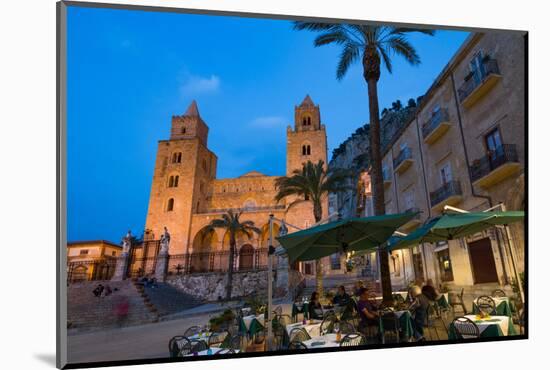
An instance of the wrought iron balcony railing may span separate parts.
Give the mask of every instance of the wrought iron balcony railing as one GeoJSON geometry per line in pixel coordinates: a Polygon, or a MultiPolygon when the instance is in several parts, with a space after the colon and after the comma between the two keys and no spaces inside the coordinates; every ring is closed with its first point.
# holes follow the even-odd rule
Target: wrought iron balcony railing
{"type": "Polygon", "coordinates": [[[403,149],[399,152],[397,157],[393,159],[393,163],[394,169],[398,168],[400,164],[404,162],[405,160],[412,159],[412,153],[409,147],[403,149]]]}
{"type": "Polygon", "coordinates": [[[450,197],[456,195],[462,195],[462,193],[460,181],[454,180],[445,184],[436,190],[430,193],[430,199],[432,207],[440,203],[450,197]]]}
{"type": "Polygon", "coordinates": [[[449,115],[447,109],[440,109],[440,110],[433,114],[431,118],[422,126],[422,133],[424,140],[431,133],[443,122],[449,122],[449,115]]]}
{"type": "Polygon", "coordinates": [[[474,161],[470,168],[472,179],[474,182],[482,178],[504,164],[511,162],[519,162],[516,146],[512,144],[503,144],[495,150],[480,158],[474,161]]]}
{"type": "Polygon", "coordinates": [[[480,75],[478,79],[475,78],[475,73],[471,72],[466,78],[466,80],[460,88],[459,87],[458,93],[460,101],[463,102],[477,87],[481,85],[486,81],[488,76],[493,75],[500,75],[497,60],[489,58],[483,61],[482,66],[479,72],[480,75]]]}

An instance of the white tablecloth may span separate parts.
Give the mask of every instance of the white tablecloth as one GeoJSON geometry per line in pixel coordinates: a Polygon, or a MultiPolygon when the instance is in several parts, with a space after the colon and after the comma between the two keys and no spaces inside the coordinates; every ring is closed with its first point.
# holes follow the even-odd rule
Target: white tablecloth
{"type": "Polygon", "coordinates": [[[333,347],[337,347],[341,344],[338,342],[336,342],[336,334],[326,334],[322,336],[313,337],[313,338],[302,343],[305,345],[309,348],[322,348],[333,347]],[[316,345],[312,345],[317,342],[317,343],[320,343],[316,345]]]}
{"type": "MultiPolygon", "coordinates": [[[[479,328],[480,334],[491,325],[499,325],[503,335],[506,336],[508,335],[508,328],[510,324],[510,318],[506,316],[491,316],[489,320],[485,321],[486,320],[478,320],[475,315],[465,315],[465,317],[473,321],[479,328]]],[[[460,325],[459,323],[455,323],[455,325],[460,325]]]]}
{"type": "MultiPolygon", "coordinates": [[[[211,347],[211,355],[213,355],[217,353],[222,350],[223,350],[223,348],[215,347],[211,347]]],[[[208,350],[204,350],[197,353],[198,356],[204,356],[208,355],[208,350]]],[[[188,357],[193,356],[195,355],[191,353],[184,356],[184,357],[188,357]]],[[[239,353],[239,350],[234,350],[235,353],[239,353]]]]}
{"type": "Polygon", "coordinates": [[[305,329],[308,334],[312,337],[320,336],[320,331],[321,321],[317,320],[315,320],[312,324],[308,319],[308,322],[305,326],[301,323],[290,324],[286,326],[286,330],[289,336],[290,336],[291,331],[296,328],[301,328],[305,329]]]}
{"type": "Polygon", "coordinates": [[[247,330],[249,330],[251,322],[255,319],[260,322],[260,324],[264,325],[264,314],[262,314],[257,316],[255,315],[251,315],[243,317],[242,319],[245,325],[247,330]]]}

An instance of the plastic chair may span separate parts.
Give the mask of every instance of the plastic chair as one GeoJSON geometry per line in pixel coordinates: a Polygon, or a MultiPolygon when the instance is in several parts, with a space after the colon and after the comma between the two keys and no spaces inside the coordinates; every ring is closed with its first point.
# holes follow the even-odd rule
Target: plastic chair
{"type": "Polygon", "coordinates": [[[450,305],[454,315],[456,316],[456,312],[455,307],[460,307],[463,313],[463,314],[467,314],[467,311],[466,306],[463,299],[464,293],[464,288],[461,288],[461,293],[457,295],[449,294],[449,305],[450,305]]]}
{"type": "Polygon", "coordinates": [[[291,341],[288,347],[289,350],[307,350],[308,348],[306,345],[299,341],[291,341]]]}
{"type": "Polygon", "coordinates": [[[345,335],[340,342],[340,347],[355,346],[362,345],[366,345],[367,343],[366,337],[363,334],[359,333],[351,333],[346,335],[345,335]]]}
{"type": "Polygon", "coordinates": [[[168,343],[170,357],[181,357],[184,355],[191,353],[191,341],[187,337],[183,336],[175,336],[169,340],[169,345],[168,343]]]}
{"type": "Polygon", "coordinates": [[[396,342],[399,343],[400,341],[400,331],[401,331],[399,318],[396,315],[391,309],[387,308],[380,311],[380,315],[379,319],[381,322],[381,327],[383,328],[383,332],[381,334],[382,344],[384,344],[386,337],[386,333],[390,333],[395,334],[396,342]]]}
{"type": "Polygon", "coordinates": [[[296,341],[303,342],[307,340],[311,339],[311,337],[307,331],[303,328],[295,328],[293,329],[292,329],[289,335],[290,341],[296,341]]]}
{"type": "Polygon", "coordinates": [[[185,335],[183,336],[190,337],[199,333],[200,333],[201,329],[199,326],[192,326],[185,330],[184,334],[185,335]]]}
{"type": "Polygon", "coordinates": [[[499,298],[507,297],[506,293],[501,289],[495,289],[491,294],[492,297],[501,297],[499,298]]]}
{"type": "Polygon", "coordinates": [[[492,297],[488,296],[479,296],[476,300],[476,304],[479,309],[487,313],[492,314],[496,314],[496,304],[492,297]]]}

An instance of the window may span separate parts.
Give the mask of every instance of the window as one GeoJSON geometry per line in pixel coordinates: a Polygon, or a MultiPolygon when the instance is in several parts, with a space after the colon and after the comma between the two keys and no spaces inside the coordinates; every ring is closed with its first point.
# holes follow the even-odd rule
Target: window
{"type": "Polygon", "coordinates": [[[311,126],[311,117],[307,116],[308,117],[303,117],[302,122],[303,126],[311,126]]]}
{"type": "Polygon", "coordinates": [[[172,156],[172,163],[181,163],[182,157],[182,153],[180,152],[174,152],[172,156]]]}
{"type": "Polygon", "coordinates": [[[483,56],[481,51],[479,51],[470,62],[470,69],[473,74],[472,76],[477,85],[478,84],[481,83],[486,73],[485,71],[485,67],[483,61],[483,56]]]}
{"type": "Polygon", "coordinates": [[[167,202],[166,211],[169,212],[173,211],[174,207],[174,200],[173,198],[169,198],[167,202]]]}
{"type": "Polygon", "coordinates": [[[181,132],[182,134],[186,134],[186,127],[182,127],[181,132]]]}
{"type": "Polygon", "coordinates": [[[179,175],[173,175],[169,177],[168,186],[169,188],[178,187],[179,179],[179,175]]]}
{"type": "Polygon", "coordinates": [[[87,255],[89,252],[90,251],[86,249],[82,249],[81,251],[80,249],[80,255],[87,255]]]}
{"type": "Polygon", "coordinates": [[[452,180],[452,176],[450,163],[447,163],[441,167],[440,168],[439,172],[442,185],[445,185],[451,182],[452,180]]]}
{"type": "Polygon", "coordinates": [[[311,146],[309,145],[303,145],[302,148],[302,155],[311,155],[311,146]]]}
{"type": "Polygon", "coordinates": [[[111,254],[113,257],[116,256],[116,252],[114,251],[113,250],[111,254]]]}
{"type": "Polygon", "coordinates": [[[414,189],[409,189],[411,190],[406,191],[404,195],[405,205],[405,209],[408,210],[414,208],[414,202],[415,204],[414,197],[414,189]]]}
{"type": "Polygon", "coordinates": [[[485,136],[485,143],[488,155],[491,157],[497,156],[496,155],[501,150],[502,146],[502,142],[500,134],[498,128],[496,128],[493,130],[485,136]]]}
{"type": "MultiPolygon", "coordinates": [[[[449,248],[447,248],[437,251],[436,254],[438,262],[441,281],[445,282],[448,281],[453,281],[454,279],[451,260],[450,257],[449,248]]],[[[441,247],[438,242],[436,245],[436,250],[441,247]]],[[[443,242],[445,245],[447,243],[443,242]]]]}

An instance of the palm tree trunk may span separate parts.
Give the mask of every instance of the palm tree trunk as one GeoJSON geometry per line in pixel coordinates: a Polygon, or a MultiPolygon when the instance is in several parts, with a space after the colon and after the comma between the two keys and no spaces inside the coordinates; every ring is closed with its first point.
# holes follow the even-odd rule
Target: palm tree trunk
{"type": "MultiPolygon", "coordinates": [[[[374,208],[375,215],[385,215],[385,210],[384,189],[383,184],[382,161],[380,133],[379,108],[378,103],[377,83],[378,79],[371,75],[367,80],[369,100],[370,122],[371,171],[372,182],[373,186],[374,208]]],[[[392,301],[392,291],[388,253],[385,249],[380,250],[380,272],[383,298],[383,302],[388,303],[392,301]]]]}
{"type": "MultiPolygon", "coordinates": [[[[319,294],[319,298],[323,296],[323,266],[322,259],[318,259],[315,264],[316,270],[316,290],[319,294]]],[[[321,200],[317,200],[313,202],[314,208],[314,216],[316,224],[322,220],[322,209],[321,200]]]]}
{"type": "Polygon", "coordinates": [[[230,253],[229,258],[228,279],[226,289],[226,300],[230,300],[231,299],[233,280],[234,259],[236,244],[234,237],[230,237],[230,253]]]}

